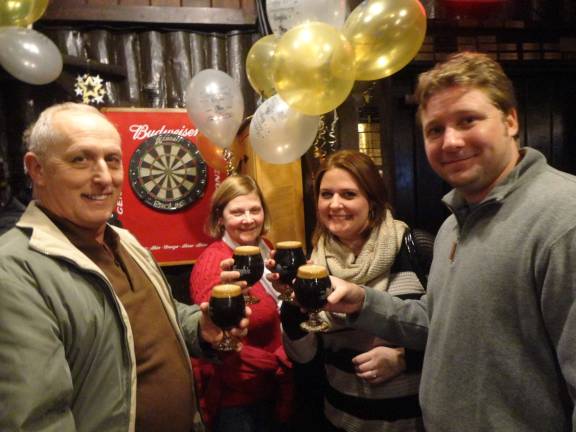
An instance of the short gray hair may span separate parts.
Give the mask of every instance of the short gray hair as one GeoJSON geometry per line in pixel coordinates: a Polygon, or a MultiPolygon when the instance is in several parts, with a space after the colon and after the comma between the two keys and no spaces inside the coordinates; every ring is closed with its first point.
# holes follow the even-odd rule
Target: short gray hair
{"type": "Polygon", "coordinates": [[[53,122],[54,117],[57,113],[67,111],[71,112],[95,114],[107,118],[98,109],[90,105],[71,102],[66,102],[60,104],[54,105],[44,110],[40,115],[36,122],[29,126],[23,133],[23,140],[26,145],[27,150],[35,154],[42,159],[45,156],[48,149],[52,144],[60,142],[68,138],[61,131],[54,127],[53,122]]]}

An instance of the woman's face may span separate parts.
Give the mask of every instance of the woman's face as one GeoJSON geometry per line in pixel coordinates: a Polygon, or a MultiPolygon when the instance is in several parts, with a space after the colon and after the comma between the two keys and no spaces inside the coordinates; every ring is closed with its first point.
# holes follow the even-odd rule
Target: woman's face
{"type": "Polygon", "coordinates": [[[220,219],[220,223],[224,226],[225,230],[233,241],[240,245],[257,245],[262,230],[264,221],[264,211],[260,199],[256,193],[250,193],[250,194],[239,196],[231,200],[224,208],[222,217],[220,219]]]}
{"type": "Polygon", "coordinates": [[[351,241],[358,240],[369,225],[369,203],[365,194],[359,187],[353,176],[343,169],[334,168],[325,172],[321,180],[317,208],[319,221],[335,236],[342,241],[351,241]]]}

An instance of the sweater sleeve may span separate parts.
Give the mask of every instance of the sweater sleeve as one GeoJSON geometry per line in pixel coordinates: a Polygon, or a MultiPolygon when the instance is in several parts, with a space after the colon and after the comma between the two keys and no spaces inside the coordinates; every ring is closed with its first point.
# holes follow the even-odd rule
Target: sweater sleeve
{"type": "Polygon", "coordinates": [[[312,333],[308,333],[299,328],[300,323],[306,320],[307,316],[300,311],[299,307],[284,301],[281,308],[281,318],[283,330],[283,340],[285,352],[292,361],[302,364],[310,362],[315,357],[318,350],[318,340],[316,335],[312,333]]]}
{"type": "Polygon", "coordinates": [[[223,242],[219,241],[212,244],[202,253],[194,265],[191,275],[189,288],[192,301],[197,304],[208,301],[211,293],[212,287],[220,283],[220,262],[225,259],[232,257],[232,252],[223,242]]]}
{"type": "Polygon", "coordinates": [[[426,346],[428,331],[427,295],[422,296],[419,300],[402,300],[385,292],[377,291],[365,286],[366,296],[362,309],[358,314],[348,315],[348,323],[354,327],[368,332],[404,347],[415,350],[424,350],[426,346]]]}

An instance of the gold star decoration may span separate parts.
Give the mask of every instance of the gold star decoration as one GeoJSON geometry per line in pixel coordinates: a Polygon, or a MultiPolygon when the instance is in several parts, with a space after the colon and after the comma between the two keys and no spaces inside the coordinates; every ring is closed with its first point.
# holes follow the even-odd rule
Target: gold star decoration
{"type": "Polygon", "coordinates": [[[81,76],[77,76],[74,88],[76,96],[82,96],[82,102],[86,104],[100,104],[104,103],[104,96],[106,96],[106,91],[104,87],[104,82],[98,74],[94,76],[87,74],[81,76]]]}

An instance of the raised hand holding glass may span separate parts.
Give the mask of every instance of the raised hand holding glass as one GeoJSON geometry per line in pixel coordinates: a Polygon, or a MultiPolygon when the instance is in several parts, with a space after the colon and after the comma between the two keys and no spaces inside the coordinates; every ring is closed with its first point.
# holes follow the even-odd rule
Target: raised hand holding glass
{"type": "Polygon", "coordinates": [[[211,320],[222,329],[224,334],[222,340],[217,344],[215,348],[220,351],[235,351],[238,347],[237,341],[229,334],[229,330],[239,325],[241,320],[245,315],[245,302],[241,292],[241,288],[237,285],[229,284],[222,284],[213,287],[209,303],[209,312],[211,320]]]}
{"type": "Polygon", "coordinates": [[[293,290],[292,287],[294,280],[296,277],[298,268],[306,263],[306,258],[303,251],[301,242],[297,241],[284,241],[276,243],[276,252],[274,258],[276,262],[276,269],[279,274],[279,281],[285,288],[278,297],[279,300],[290,301],[293,290]]]}
{"type": "Polygon", "coordinates": [[[310,332],[321,332],[326,330],[331,327],[327,322],[322,320],[319,315],[320,310],[326,305],[328,295],[332,292],[331,282],[326,268],[319,265],[303,265],[298,268],[297,275],[294,285],[294,292],[298,304],[309,312],[309,319],[301,323],[300,326],[303,330],[310,332]]]}
{"type": "MultiPolygon", "coordinates": [[[[241,274],[239,280],[246,281],[249,288],[260,280],[264,272],[264,262],[261,253],[260,248],[256,246],[239,246],[234,249],[233,257],[234,261],[233,270],[237,271],[241,274]]],[[[244,297],[246,304],[255,304],[260,301],[258,298],[253,296],[248,293],[244,297]]]]}

